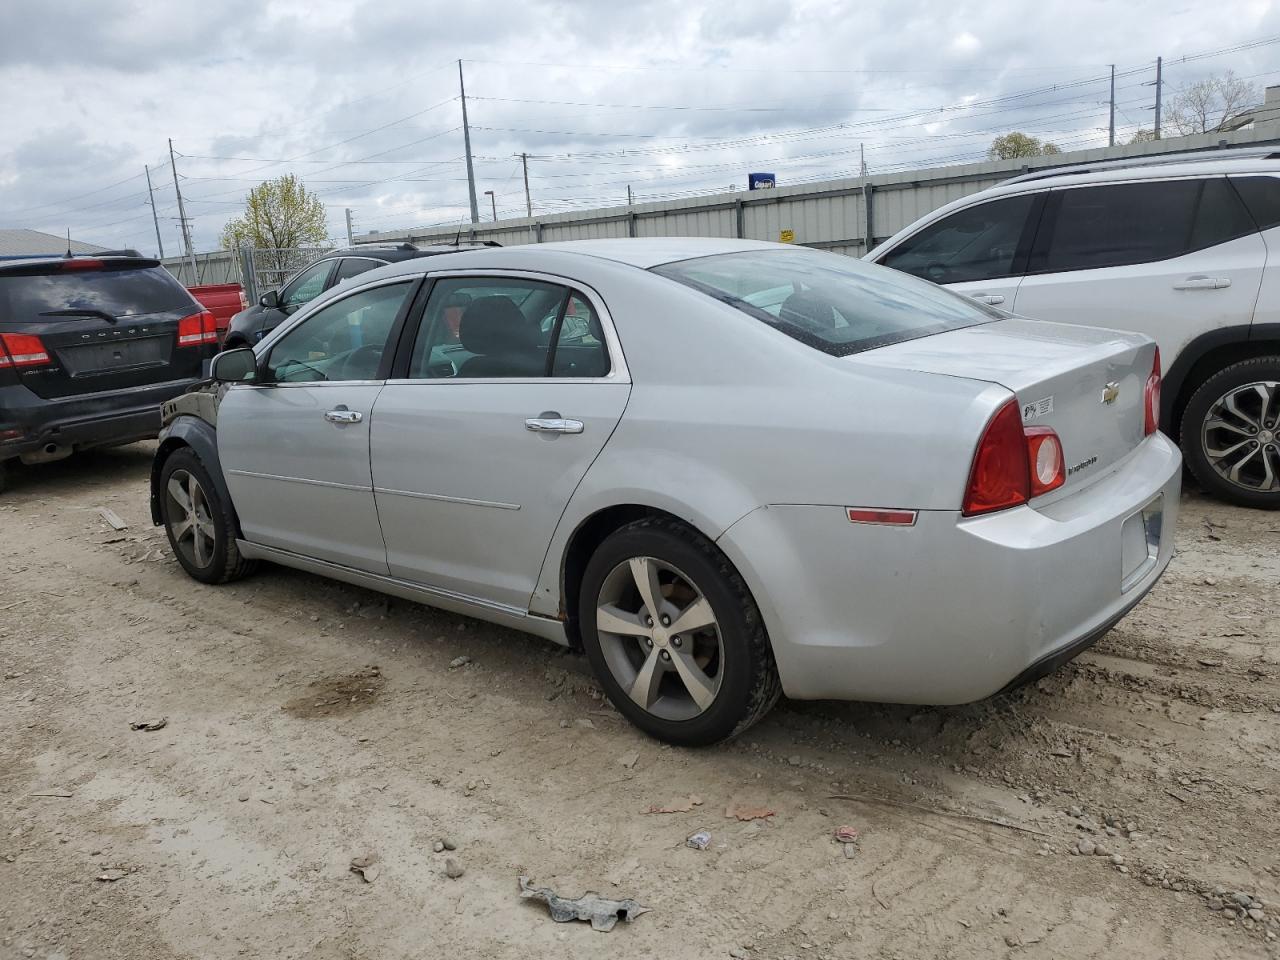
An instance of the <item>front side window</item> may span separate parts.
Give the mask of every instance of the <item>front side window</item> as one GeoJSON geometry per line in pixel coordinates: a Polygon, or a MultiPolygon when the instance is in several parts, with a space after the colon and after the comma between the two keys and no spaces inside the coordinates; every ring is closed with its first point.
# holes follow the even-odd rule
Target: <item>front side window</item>
{"type": "Polygon", "coordinates": [[[335,285],[345,280],[363,273],[382,265],[379,261],[366,258],[344,258],[339,261],[334,278],[335,285]]]}
{"type": "Polygon", "coordinates": [[[324,290],[325,282],[332,267],[332,260],[317,263],[306,269],[285,287],[280,297],[280,305],[287,313],[291,313],[317,297],[324,290]]]}
{"type": "Polygon", "coordinates": [[[904,274],[849,257],[806,250],[770,250],[724,254],[676,262],[653,268],[653,272],[687,285],[729,305],[808,345],[838,357],[889,344],[1001,319],[1002,314],[970,299],[904,274]]]}
{"type": "Polygon", "coordinates": [[[1143,182],[1065,189],[1057,192],[1031,255],[1031,272],[1059,272],[1140,264],[1175,258],[1253,232],[1252,221],[1224,177],[1208,179],[1143,182]]]}
{"type": "Polygon", "coordinates": [[[993,200],[960,210],[924,228],[895,247],[878,261],[883,265],[941,284],[988,280],[1010,276],[1014,273],[1019,242],[1035,199],[1033,193],[993,200]]]}
{"type": "Polygon", "coordinates": [[[267,365],[272,381],[281,383],[368,380],[376,377],[396,318],[410,294],[414,284],[408,281],[363,290],[322,307],[283,336],[271,350],[267,365]]]}
{"type": "Polygon", "coordinates": [[[558,284],[515,278],[486,277],[482,278],[445,278],[436,282],[430,294],[408,372],[410,379],[585,377],[604,376],[610,367],[600,319],[585,297],[558,284]]]}

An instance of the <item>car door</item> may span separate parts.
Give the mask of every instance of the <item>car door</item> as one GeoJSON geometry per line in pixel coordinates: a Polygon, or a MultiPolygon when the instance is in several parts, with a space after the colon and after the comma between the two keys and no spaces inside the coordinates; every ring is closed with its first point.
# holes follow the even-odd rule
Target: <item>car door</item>
{"type": "Polygon", "coordinates": [[[1165,370],[1193,338],[1220,327],[1250,324],[1267,255],[1265,245],[1246,209],[1224,176],[1063,187],[1052,190],[1028,262],[1028,272],[1017,293],[1014,308],[1018,314],[1037,319],[1101,326],[1143,333],[1158,341],[1165,370]]]}
{"type": "Polygon", "coordinates": [[[965,207],[928,224],[885,251],[876,253],[871,259],[882,264],[943,285],[1000,309],[1012,309],[1026,260],[1026,255],[1043,199],[1042,193],[1030,192],[994,198],[965,207]]]}
{"type": "Polygon", "coordinates": [[[432,286],[419,330],[398,371],[405,378],[389,380],[375,405],[371,440],[374,489],[392,575],[520,611],[527,609],[550,539],[573,491],[616,427],[629,395],[630,383],[605,306],[596,294],[548,277],[505,275],[440,277],[432,286]]]}
{"type": "Polygon", "coordinates": [[[420,280],[397,278],[366,286],[318,308],[260,347],[257,383],[231,385],[219,405],[217,431],[219,455],[244,536],[253,542],[376,573],[387,573],[385,549],[375,507],[369,463],[369,419],[392,358],[387,346],[404,317],[420,280]]]}

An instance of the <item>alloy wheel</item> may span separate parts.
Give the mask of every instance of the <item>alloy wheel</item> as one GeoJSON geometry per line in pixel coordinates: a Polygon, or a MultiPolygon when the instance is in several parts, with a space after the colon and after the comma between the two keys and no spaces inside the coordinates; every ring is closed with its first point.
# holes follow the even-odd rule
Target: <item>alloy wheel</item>
{"type": "Polygon", "coordinates": [[[656,717],[677,721],[693,719],[712,707],[724,679],[724,647],[716,617],[709,601],[690,578],[673,565],[652,557],[635,557],[616,565],[603,581],[597,600],[596,623],[601,651],[614,678],[635,704],[656,717]]]}
{"type": "Polygon", "coordinates": [[[209,501],[197,478],[188,471],[179,469],[171,475],[166,490],[170,502],[167,514],[174,543],[189,563],[199,568],[207,567],[212,561],[216,544],[216,530],[211,514],[209,501]]]}
{"type": "Polygon", "coordinates": [[[1234,388],[1215,401],[1204,420],[1201,432],[1202,448],[1213,469],[1228,482],[1247,490],[1257,492],[1280,492],[1280,381],[1258,381],[1234,388]]]}

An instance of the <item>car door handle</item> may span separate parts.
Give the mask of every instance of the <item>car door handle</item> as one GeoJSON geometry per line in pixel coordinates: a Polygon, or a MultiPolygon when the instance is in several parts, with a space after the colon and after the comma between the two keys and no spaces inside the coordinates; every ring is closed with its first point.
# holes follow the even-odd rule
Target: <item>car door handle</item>
{"type": "Polygon", "coordinates": [[[341,424],[353,424],[362,422],[364,416],[359,412],[350,410],[341,407],[336,409],[327,411],[324,415],[325,420],[332,423],[341,424]]]}
{"type": "Polygon", "coordinates": [[[529,431],[543,433],[580,434],[584,431],[584,425],[582,421],[570,419],[556,418],[544,418],[540,417],[525,419],[525,426],[529,431]]]}
{"type": "Polygon", "coordinates": [[[1212,277],[1199,275],[1188,277],[1172,286],[1177,290],[1220,289],[1229,287],[1231,283],[1230,278],[1212,277]]]}
{"type": "Polygon", "coordinates": [[[978,293],[980,294],[972,294],[971,298],[983,303],[990,305],[998,305],[1005,302],[1005,297],[1001,295],[993,295],[978,293]]]}

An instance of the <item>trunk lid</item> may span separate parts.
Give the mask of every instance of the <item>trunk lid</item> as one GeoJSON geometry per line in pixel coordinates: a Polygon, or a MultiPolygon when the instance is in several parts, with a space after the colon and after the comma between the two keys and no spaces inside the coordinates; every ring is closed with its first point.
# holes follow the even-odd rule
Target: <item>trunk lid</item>
{"type": "Polygon", "coordinates": [[[1141,335],[1089,327],[1012,318],[891,345],[849,357],[849,362],[953,376],[999,384],[1016,394],[1024,427],[1046,426],[1055,430],[1062,444],[1068,474],[1063,489],[1078,487],[1104,475],[1141,443],[1145,436],[1144,390],[1154,361],[1155,343],[1141,335]]]}
{"type": "Polygon", "coordinates": [[[195,300],[157,261],[138,258],[103,258],[96,266],[67,268],[68,260],[17,264],[0,269],[0,334],[24,334],[38,336],[51,362],[14,371],[23,385],[42,398],[50,399],[123,389],[200,376],[203,359],[212,354],[212,346],[178,346],[178,321],[201,310],[195,300]]]}

